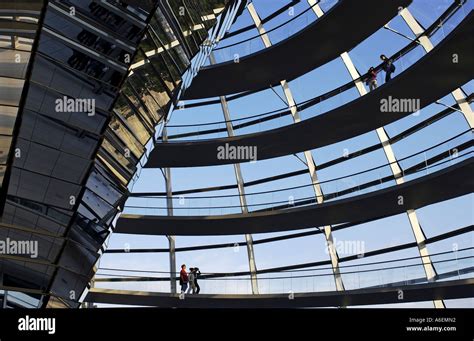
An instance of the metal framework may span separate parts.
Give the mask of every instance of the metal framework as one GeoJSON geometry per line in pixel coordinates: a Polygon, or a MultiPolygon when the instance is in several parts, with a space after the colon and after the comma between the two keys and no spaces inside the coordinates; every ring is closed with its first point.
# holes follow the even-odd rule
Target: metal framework
{"type": "MultiPolygon", "coordinates": [[[[337,290],[344,290],[344,286],[339,268],[339,258],[334,243],[331,224],[323,227],[323,228],[329,254],[333,268],[335,284],[337,290]]],[[[311,151],[304,151],[304,155],[306,160],[306,164],[311,181],[313,184],[313,188],[316,199],[319,204],[324,203],[323,194],[316,172],[316,167],[311,151]]],[[[289,86],[286,80],[281,80],[280,84],[285,96],[287,105],[291,112],[294,124],[301,121],[300,116],[295,104],[296,104],[289,86]]],[[[264,28],[259,15],[252,3],[249,3],[247,8],[266,48],[270,47],[272,44],[264,28]]]]}
{"type": "MultiPolygon", "coordinates": [[[[176,254],[175,250],[176,246],[176,237],[168,234],[167,238],[169,243],[169,252],[170,274],[170,289],[172,293],[177,293],[176,278],[176,272],[177,268],[176,263],[176,254]]],[[[163,174],[165,181],[166,190],[167,196],[167,200],[166,202],[167,206],[167,212],[168,216],[173,216],[173,211],[172,188],[171,172],[170,168],[163,168],[163,174]]],[[[162,134],[163,140],[167,142],[167,130],[165,125],[162,134]]]]}
{"type": "MultiPolygon", "coordinates": [[[[426,257],[427,262],[423,264],[426,276],[429,281],[435,281],[437,274],[425,243],[426,237],[417,217],[416,211],[411,209],[406,211],[412,232],[415,238],[420,256],[426,257]]],[[[388,135],[383,126],[375,130],[378,137],[383,146],[383,150],[393,173],[397,185],[404,183],[403,174],[390,143],[388,135]]],[[[427,53],[430,52],[433,47],[428,37],[424,35],[424,31],[406,7],[399,13],[415,35],[427,53]]],[[[360,74],[355,67],[348,53],[344,52],[341,56],[343,62],[355,83],[360,96],[366,95],[367,91],[360,78],[360,74]]],[[[457,89],[453,94],[459,106],[463,105],[462,111],[471,128],[473,119],[472,111],[461,89],[457,89]]],[[[434,300],[433,303],[436,308],[445,308],[444,300],[434,300]]],[[[316,4],[313,8],[316,15],[321,16],[323,12],[319,5],[316,4]]],[[[308,0],[308,3],[315,4],[315,0],[308,0]]]]}
{"type": "MultiPolygon", "coordinates": [[[[251,234],[245,234],[245,238],[248,258],[251,280],[251,288],[253,294],[259,294],[257,274],[257,268],[255,258],[253,242],[253,238],[251,234]]],[[[237,186],[238,190],[241,210],[243,214],[248,214],[248,209],[243,178],[240,165],[239,163],[233,164],[237,186]]],[[[225,96],[219,96],[223,115],[226,122],[226,127],[228,136],[230,137],[234,136],[234,132],[230,116],[230,112],[228,106],[225,96]]],[[[215,63],[215,58],[212,52],[209,57],[212,65],[215,63]]]]}
{"type": "MultiPolygon", "coordinates": [[[[426,245],[429,241],[426,237],[420,224],[415,209],[406,210],[407,216],[415,241],[409,245],[417,246],[419,255],[423,261],[423,266],[426,278],[430,282],[434,282],[439,278],[426,245]]],[[[404,175],[391,145],[391,139],[383,126],[374,130],[378,137],[380,145],[385,155],[393,177],[397,185],[401,185],[405,183],[404,175]]],[[[338,254],[334,245],[332,236],[333,226],[328,225],[319,230],[324,234],[328,246],[330,262],[335,283],[336,291],[345,291],[340,270],[338,254]]],[[[403,18],[427,53],[431,51],[433,46],[421,27],[406,8],[400,11],[399,15],[403,18]]],[[[321,205],[324,201],[322,190],[318,180],[317,171],[317,166],[310,151],[304,151],[305,163],[312,182],[313,189],[317,203],[321,205]]],[[[252,288],[252,294],[258,294],[257,270],[254,253],[252,234],[245,235],[248,257],[252,288]]],[[[467,96],[460,87],[451,93],[463,115],[472,130],[474,119],[467,96]]],[[[348,52],[343,52],[340,57],[354,82],[360,96],[366,95],[367,91],[363,84],[360,74],[353,63],[348,52]]],[[[272,43],[265,29],[261,19],[251,1],[246,7],[259,34],[265,48],[271,47],[272,43]]],[[[302,121],[287,80],[281,80],[280,85],[284,94],[284,100],[293,118],[293,124],[302,121]]],[[[240,163],[233,164],[239,196],[241,210],[244,215],[249,214],[240,163]]],[[[219,100],[226,125],[227,137],[235,136],[226,96],[220,96],[219,100]]],[[[325,14],[316,0],[306,0],[318,18],[325,14]]],[[[171,185],[167,183],[168,215],[172,215],[172,204],[170,200],[172,194],[171,185]]],[[[436,308],[445,308],[444,300],[434,299],[433,303],[436,308]]],[[[212,52],[209,57],[212,65],[216,62],[212,52]]],[[[170,257],[175,250],[170,241],[170,257]]],[[[171,176],[165,171],[167,181],[171,182],[171,176]]],[[[167,142],[166,130],[163,135],[163,142],[167,142]]]]}
{"type": "MultiPolygon", "coordinates": [[[[13,130],[11,148],[22,143],[16,140],[21,125],[31,130],[31,137],[21,137],[27,144],[58,154],[50,170],[30,160],[29,166],[14,160],[10,148],[4,182],[19,182],[11,193],[1,192],[0,199],[7,202],[8,213],[1,217],[0,226],[7,234],[24,233],[39,237],[48,247],[47,255],[33,260],[20,256],[0,255],[0,287],[3,291],[2,308],[8,308],[8,298],[16,295],[16,283],[29,283],[22,292],[39,295],[38,306],[43,307],[77,307],[83,299],[88,300],[87,287],[94,287],[96,270],[112,231],[114,218],[119,216],[129,193],[128,187],[137,176],[141,160],[147,159],[160,129],[162,142],[169,142],[167,123],[178,101],[183,98],[206,58],[216,65],[212,50],[221,39],[246,1],[242,0],[229,1],[227,7],[201,12],[199,0],[183,3],[183,19],[177,14],[174,1],[156,1],[137,6],[99,2],[117,22],[124,20],[126,29],[115,31],[103,23],[92,6],[71,17],[63,3],[46,1],[37,15],[38,29],[27,68],[24,91],[18,104],[18,119],[13,130]],[[102,101],[96,117],[86,123],[48,115],[47,95],[76,97],[80,94],[102,101]],[[35,140],[32,135],[41,133],[39,118],[57,127],[50,139],[63,138],[58,146],[35,140]],[[53,171],[60,166],[59,154],[78,164],[79,171],[58,175],[53,171]],[[76,155],[63,145],[66,134],[77,137],[81,148],[90,148],[90,152],[76,155]],[[98,50],[99,43],[89,44],[81,40],[87,32],[103,43],[113,44],[115,55],[98,50]],[[49,56],[43,41],[63,47],[64,55],[49,56]],[[45,178],[44,198],[38,199],[31,184],[45,178]],[[103,65],[108,77],[92,76],[88,70],[95,65],[103,65]],[[60,31],[55,16],[70,23],[77,31],[60,31]],[[80,91],[60,88],[73,79],[80,91]],[[85,59],[87,67],[79,68],[73,58],[85,59]],[[78,289],[82,294],[80,298],[72,298],[67,294],[78,289]],[[124,63],[120,56],[126,52],[133,58],[124,63]],[[70,194],[75,200],[68,205],[63,199],[70,194]],[[24,173],[32,179],[19,184],[24,173]],[[52,72],[49,83],[42,74],[52,72]],[[36,111],[32,109],[34,101],[41,102],[36,111]],[[24,278],[15,276],[23,270],[24,278]],[[43,94],[41,100],[34,97],[39,93],[43,94]]],[[[167,234],[168,248],[157,250],[169,253],[169,276],[158,279],[170,282],[170,294],[149,295],[164,298],[174,307],[221,303],[233,297],[204,297],[184,302],[178,300],[176,252],[226,247],[222,244],[176,248],[176,235],[244,234],[245,240],[237,245],[246,246],[249,270],[225,274],[203,274],[202,279],[249,276],[252,295],[238,297],[234,304],[243,298],[250,307],[257,301],[277,306],[279,299],[286,306],[299,307],[300,302],[289,302],[286,295],[260,295],[259,274],[329,265],[328,280],[334,280],[333,304],[344,307],[351,293],[349,281],[343,282],[344,262],[356,260],[360,255],[339,257],[332,232],[399,213],[406,214],[414,238],[408,243],[371,251],[364,256],[369,257],[416,247],[425,276],[412,283],[424,283],[406,290],[420,294],[412,300],[431,299],[435,308],[445,308],[445,302],[440,298],[465,297],[474,280],[463,280],[462,295],[451,282],[440,281],[456,272],[466,274],[474,271],[472,267],[438,274],[435,267],[439,253],[429,253],[427,245],[472,231],[472,225],[427,238],[415,210],[430,204],[465,195],[474,186],[471,179],[453,184],[448,179],[468,178],[474,164],[471,158],[408,182],[409,175],[422,171],[420,163],[402,169],[404,159],[397,159],[392,144],[404,137],[390,137],[385,128],[387,120],[375,120],[378,100],[369,105],[364,101],[376,97],[367,95],[361,102],[374,113],[372,124],[365,128],[377,133],[378,143],[355,153],[351,157],[383,150],[391,175],[383,178],[383,184],[394,180],[396,185],[373,193],[330,202],[333,197],[349,194],[354,187],[336,193],[324,193],[318,176],[321,169],[344,161],[342,157],[317,166],[310,145],[296,135],[292,142],[301,149],[274,144],[273,149],[284,155],[303,149],[304,159],[305,169],[250,182],[256,184],[309,173],[312,193],[290,209],[276,201],[272,209],[250,210],[247,200],[246,187],[240,163],[233,163],[236,184],[226,187],[238,190],[240,214],[208,217],[173,217],[179,208],[173,206],[172,163],[160,167],[165,181],[166,216],[148,216],[139,223],[133,214],[124,215],[115,232],[153,234],[157,222],[163,224],[162,234],[167,234]],[[320,234],[324,234],[329,256],[322,261],[257,270],[254,244],[320,234]],[[254,241],[252,233],[282,231],[320,226],[309,232],[268,238],[254,241]],[[399,193],[404,194],[408,204],[404,207],[389,200],[399,193]],[[439,294],[445,286],[452,288],[446,296],[439,294]],[[423,296],[423,288],[436,290],[423,296]],[[373,207],[373,212],[366,213],[363,207],[373,207]],[[225,223],[229,229],[218,230],[225,223]]],[[[301,127],[303,109],[297,106],[288,81],[293,77],[289,74],[279,81],[283,96],[276,94],[285,104],[285,115],[292,115],[292,129],[301,127]]],[[[406,7],[398,13],[427,54],[434,49],[429,34],[406,7]]],[[[245,6],[265,48],[275,47],[264,24],[283,12],[283,8],[262,20],[253,3],[245,6]]],[[[444,112],[460,111],[472,132],[474,125],[474,115],[470,105],[471,98],[460,87],[450,93],[457,103],[444,112]]],[[[368,93],[361,75],[350,58],[350,49],[348,45],[336,51],[341,59],[361,98],[368,93]]],[[[226,138],[236,138],[235,132],[242,126],[233,126],[228,101],[256,91],[229,96],[221,95],[215,103],[219,103],[224,118],[226,138]]],[[[385,303],[396,301],[393,291],[401,282],[387,284],[393,289],[369,288],[358,289],[365,297],[361,304],[370,304],[370,295],[382,291],[391,297],[385,303]]],[[[323,304],[325,293],[297,294],[309,298],[314,307],[323,304]]],[[[318,19],[325,15],[318,0],[306,0],[318,19]]],[[[14,12],[10,15],[13,27],[33,27],[14,12]]],[[[448,149],[430,158],[429,162],[450,163],[448,149]]],[[[21,50],[22,40],[12,34],[6,49],[21,50]]],[[[466,81],[468,75],[445,84],[444,94],[466,81]]],[[[340,134],[328,142],[315,147],[328,145],[348,135],[340,134]]],[[[424,106],[441,93],[433,88],[424,89],[434,92],[424,106]]],[[[469,150],[473,143],[459,143],[460,150],[469,150]]],[[[193,153],[188,153],[186,166],[193,165],[193,153]]],[[[102,278],[102,282],[119,282],[119,278],[102,278]]],[[[373,180],[358,186],[364,189],[372,187],[373,180]]],[[[411,77],[413,95],[419,89],[411,77]]],[[[27,156],[35,155],[35,149],[25,149],[27,156]]],[[[459,36],[450,47],[461,45],[459,36]]],[[[455,0],[450,8],[465,3],[455,0]]],[[[434,122],[430,118],[416,126],[434,122]]],[[[415,43],[401,50],[409,52],[415,43]]],[[[409,127],[410,134],[421,128],[409,127]]],[[[31,33],[24,29],[25,37],[31,38],[31,33]]],[[[358,127],[356,116],[351,127],[358,127]]],[[[17,81],[18,77],[0,76],[17,81]]],[[[311,133],[316,126],[307,125],[311,133]]],[[[153,281],[151,276],[142,280],[153,281]]]]}

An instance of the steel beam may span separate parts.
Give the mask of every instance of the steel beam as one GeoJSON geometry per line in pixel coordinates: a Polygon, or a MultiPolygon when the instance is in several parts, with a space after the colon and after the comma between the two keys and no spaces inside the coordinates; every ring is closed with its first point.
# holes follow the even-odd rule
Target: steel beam
{"type": "MultiPolygon", "coordinates": [[[[251,234],[246,234],[245,237],[248,257],[249,267],[251,275],[251,286],[253,294],[259,294],[258,281],[256,272],[257,272],[254,250],[253,242],[253,238],[251,234]]],[[[246,199],[244,183],[242,175],[241,168],[239,163],[233,164],[239,194],[240,202],[241,209],[243,214],[248,214],[248,208],[246,199]]],[[[220,96],[221,107],[226,123],[226,128],[229,137],[235,136],[230,116],[230,112],[228,106],[225,96],[220,96]]],[[[212,51],[209,57],[211,64],[215,64],[216,62],[213,52],[212,51]]]]}
{"type": "MultiPolygon", "coordinates": [[[[339,267],[339,258],[334,243],[331,226],[329,225],[323,227],[325,237],[330,258],[332,264],[336,289],[339,291],[344,290],[344,286],[339,267]]],[[[306,161],[306,163],[313,187],[316,199],[319,204],[323,203],[323,193],[317,177],[316,166],[311,151],[305,151],[304,154],[306,161]]],[[[271,40],[268,36],[260,18],[252,3],[248,4],[247,8],[266,48],[272,46],[271,40]]],[[[294,123],[300,122],[301,118],[298,111],[290,88],[286,80],[282,80],[280,83],[284,93],[288,107],[290,110],[294,123]]],[[[319,7],[318,5],[312,7],[319,7]]]]}
{"type": "MultiPolygon", "coordinates": [[[[417,242],[420,255],[425,256],[428,261],[424,266],[426,275],[428,280],[432,281],[436,279],[436,271],[433,265],[427,249],[425,243],[426,238],[420,225],[418,219],[414,210],[409,210],[407,213],[417,242]]],[[[399,12],[402,19],[403,19],[409,28],[416,37],[426,53],[429,53],[434,47],[428,36],[425,35],[423,29],[419,23],[410,12],[408,8],[406,8],[399,12]]],[[[459,108],[471,129],[474,127],[474,116],[471,108],[462,89],[458,88],[451,93],[453,97],[459,106],[459,108]]],[[[446,308],[445,304],[443,300],[436,300],[433,301],[435,308],[446,308]]]]}
{"type": "MultiPolygon", "coordinates": [[[[171,293],[177,294],[176,277],[176,263],[175,240],[175,236],[168,235],[167,237],[169,242],[169,251],[170,273],[170,287],[171,293]]],[[[168,216],[173,216],[173,211],[172,188],[171,172],[169,168],[163,168],[167,197],[167,212],[168,216]]],[[[167,134],[167,130],[165,125],[162,133],[163,141],[168,142],[167,134]]]]}
{"type": "MultiPolygon", "coordinates": [[[[406,8],[400,11],[400,15],[412,32],[417,38],[421,45],[424,49],[428,54],[434,47],[428,36],[425,35],[423,29],[417,20],[413,16],[409,10],[406,8]]],[[[467,96],[461,88],[458,88],[451,93],[456,102],[459,106],[459,108],[471,129],[474,129],[474,115],[472,110],[466,98],[467,96]]]]}
{"type": "MultiPolygon", "coordinates": [[[[417,244],[420,256],[425,257],[423,264],[427,280],[430,281],[434,281],[436,277],[436,272],[425,244],[426,237],[419,223],[415,210],[408,210],[407,213],[408,219],[417,244]]],[[[398,163],[387,133],[383,126],[377,129],[376,128],[376,133],[383,147],[383,150],[395,179],[397,185],[404,183],[403,173],[398,163]]],[[[364,86],[359,73],[355,67],[348,53],[345,52],[340,55],[343,62],[355,83],[357,89],[360,95],[363,96],[367,94],[367,90],[364,86]]],[[[419,25],[415,34],[421,38],[420,43],[432,47],[431,43],[426,36],[420,36],[424,31],[419,25]]],[[[441,299],[433,301],[435,307],[440,308],[446,307],[441,299]]],[[[318,10],[314,10],[315,14],[319,16],[322,11],[319,5],[315,5],[313,8],[318,10]]],[[[403,13],[409,13],[406,8],[399,12],[403,18],[403,13]]],[[[311,0],[308,0],[309,3],[315,2],[311,0]]],[[[413,17],[410,16],[414,21],[413,17]]]]}

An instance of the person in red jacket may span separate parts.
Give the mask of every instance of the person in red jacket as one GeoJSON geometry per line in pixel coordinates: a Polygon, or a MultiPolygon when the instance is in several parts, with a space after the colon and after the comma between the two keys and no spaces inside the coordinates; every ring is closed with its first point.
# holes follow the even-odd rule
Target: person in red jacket
{"type": "Polygon", "coordinates": [[[370,67],[370,68],[367,73],[366,84],[367,85],[369,86],[370,91],[375,90],[373,89],[377,88],[377,73],[374,68],[375,67],[370,67]]]}
{"type": "Polygon", "coordinates": [[[185,293],[188,286],[189,278],[188,280],[188,275],[186,271],[186,265],[184,264],[181,266],[180,277],[181,293],[185,293]]]}

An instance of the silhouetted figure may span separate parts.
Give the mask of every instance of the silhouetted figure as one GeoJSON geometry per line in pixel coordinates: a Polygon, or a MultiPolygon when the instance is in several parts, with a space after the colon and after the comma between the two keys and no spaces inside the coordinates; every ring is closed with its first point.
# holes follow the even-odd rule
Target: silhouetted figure
{"type": "Polygon", "coordinates": [[[199,294],[200,292],[200,287],[198,283],[198,278],[201,274],[199,268],[195,267],[194,270],[194,281],[195,291],[193,291],[193,294],[199,294]]]}
{"type": "Polygon", "coordinates": [[[192,292],[194,294],[196,290],[195,283],[195,277],[194,268],[190,268],[189,277],[189,286],[187,290],[186,294],[188,294],[192,292]]]}
{"type": "Polygon", "coordinates": [[[383,54],[380,57],[380,58],[383,62],[382,64],[382,68],[385,72],[385,81],[386,83],[390,81],[392,73],[394,73],[396,68],[395,67],[392,60],[388,58],[383,54]]]}

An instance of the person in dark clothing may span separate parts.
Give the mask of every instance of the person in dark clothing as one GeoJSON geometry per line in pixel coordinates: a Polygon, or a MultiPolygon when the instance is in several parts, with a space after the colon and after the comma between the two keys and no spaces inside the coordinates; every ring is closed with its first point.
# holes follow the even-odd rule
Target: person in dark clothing
{"type": "Polygon", "coordinates": [[[383,54],[380,57],[383,63],[382,64],[382,68],[385,72],[385,81],[386,83],[390,81],[391,80],[391,76],[395,71],[395,67],[392,60],[388,58],[383,54]]]}
{"type": "Polygon", "coordinates": [[[194,290],[193,294],[199,294],[200,290],[200,287],[198,283],[198,276],[201,275],[200,269],[196,267],[193,269],[194,277],[194,286],[195,290],[194,290]]]}
{"type": "Polygon", "coordinates": [[[366,85],[369,86],[370,91],[375,90],[373,89],[377,88],[377,73],[373,67],[370,67],[367,73],[366,85]]]}
{"type": "Polygon", "coordinates": [[[193,294],[195,293],[194,276],[194,268],[190,268],[190,271],[188,275],[189,282],[189,286],[187,290],[186,294],[192,293],[193,294]]]}
{"type": "Polygon", "coordinates": [[[188,275],[186,271],[186,265],[184,264],[181,266],[180,277],[181,293],[185,293],[188,286],[189,278],[188,280],[188,275]]]}

